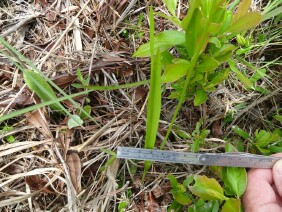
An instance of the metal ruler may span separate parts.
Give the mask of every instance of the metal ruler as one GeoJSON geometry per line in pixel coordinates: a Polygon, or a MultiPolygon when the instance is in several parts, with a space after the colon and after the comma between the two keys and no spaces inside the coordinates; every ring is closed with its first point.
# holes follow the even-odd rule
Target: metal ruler
{"type": "Polygon", "coordinates": [[[191,164],[195,165],[214,166],[242,167],[257,168],[272,168],[275,163],[282,158],[269,156],[256,155],[248,153],[233,152],[231,153],[194,153],[182,152],[159,150],[154,150],[138,148],[124,147],[117,147],[117,158],[126,159],[133,159],[138,160],[153,161],[173,163],[191,164]]]}

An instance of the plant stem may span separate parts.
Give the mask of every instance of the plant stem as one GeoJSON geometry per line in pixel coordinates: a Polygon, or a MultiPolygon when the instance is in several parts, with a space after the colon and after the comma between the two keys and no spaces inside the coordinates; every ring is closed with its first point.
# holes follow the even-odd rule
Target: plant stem
{"type": "Polygon", "coordinates": [[[176,119],[181,107],[185,100],[187,89],[191,78],[192,72],[193,74],[193,69],[195,69],[198,60],[198,56],[191,59],[191,66],[189,70],[187,72],[184,87],[182,91],[180,96],[179,101],[175,110],[171,121],[165,137],[161,144],[160,149],[162,150],[164,147],[167,141],[173,126],[176,120],[176,119]]]}

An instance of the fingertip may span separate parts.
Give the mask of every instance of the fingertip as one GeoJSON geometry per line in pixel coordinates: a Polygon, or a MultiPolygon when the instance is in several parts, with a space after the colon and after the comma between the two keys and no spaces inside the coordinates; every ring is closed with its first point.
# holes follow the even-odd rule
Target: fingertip
{"type": "Polygon", "coordinates": [[[276,189],[281,198],[282,196],[282,159],[278,161],[277,161],[273,167],[273,177],[276,189]]]}

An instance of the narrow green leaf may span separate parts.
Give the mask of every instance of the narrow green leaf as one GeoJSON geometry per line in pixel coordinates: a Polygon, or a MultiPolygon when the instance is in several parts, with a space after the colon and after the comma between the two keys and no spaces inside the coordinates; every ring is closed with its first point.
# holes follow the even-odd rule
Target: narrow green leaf
{"type": "MultiPolygon", "coordinates": [[[[148,102],[147,114],[146,129],[145,144],[145,148],[149,149],[153,149],[155,144],[156,136],[158,129],[161,107],[161,71],[160,56],[160,52],[158,48],[157,50],[156,57],[154,54],[155,47],[154,32],[154,22],[153,9],[150,5],[150,50],[151,60],[150,83],[150,88],[148,102]]],[[[148,170],[151,166],[152,162],[146,161],[144,166],[144,170],[142,178],[143,181],[148,170]]]]}
{"type": "Polygon", "coordinates": [[[282,8],[282,6],[278,7],[266,13],[264,13],[261,21],[262,22],[278,15],[281,14],[282,8]]]}
{"type": "Polygon", "coordinates": [[[178,187],[178,182],[176,178],[171,174],[168,174],[167,178],[170,180],[170,185],[171,183],[172,188],[177,189],[178,187]]]}
{"type": "Polygon", "coordinates": [[[224,69],[219,72],[217,73],[216,74],[212,79],[212,80],[205,85],[205,90],[206,90],[210,89],[214,87],[225,80],[225,78],[226,80],[229,74],[229,69],[224,69]]]}
{"type": "MultiPolygon", "coordinates": [[[[158,49],[161,53],[162,52],[172,47],[186,43],[185,42],[185,36],[184,32],[182,32],[174,30],[168,30],[160,33],[155,37],[154,38],[154,44],[152,48],[154,49],[153,54],[157,54],[156,53],[158,49]]],[[[133,55],[135,57],[149,57],[151,54],[150,47],[150,43],[152,41],[150,38],[150,42],[149,42],[140,46],[137,50],[133,55]]]]}
{"type": "Polygon", "coordinates": [[[196,95],[194,101],[194,105],[197,106],[198,106],[206,101],[208,97],[206,91],[202,90],[204,89],[199,89],[196,91],[196,95]]]}
{"type": "Polygon", "coordinates": [[[174,24],[180,26],[181,26],[181,21],[175,16],[169,16],[164,14],[160,12],[155,12],[155,14],[166,19],[170,21],[174,24]]]}
{"type": "Polygon", "coordinates": [[[230,190],[234,196],[235,194],[238,198],[242,196],[245,191],[247,183],[247,174],[245,168],[233,167],[223,167],[222,173],[224,184],[225,186],[229,188],[229,192],[230,190]]]}
{"type": "Polygon", "coordinates": [[[163,0],[163,1],[170,13],[174,16],[176,16],[175,12],[177,4],[177,0],[163,0]]]}
{"type": "Polygon", "coordinates": [[[245,139],[248,139],[250,136],[247,132],[241,129],[237,126],[232,126],[232,130],[235,132],[240,136],[245,139]]]}
{"type": "MultiPolygon", "coordinates": [[[[145,148],[149,149],[153,149],[154,147],[159,122],[161,106],[161,78],[160,53],[158,50],[156,56],[152,55],[151,58],[151,66],[150,87],[147,112],[146,131],[145,144],[145,148]]],[[[153,10],[151,5],[150,12],[150,35],[151,53],[153,53],[154,49],[153,50],[154,42],[154,31],[153,10]]]]}
{"type": "Polygon", "coordinates": [[[234,49],[235,51],[236,47],[234,45],[230,44],[226,44],[222,46],[218,51],[213,54],[214,59],[215,59],[221,63],[226,61],[231,55],[234,49]]]}
{"type": "MultiPolygon", "coordinates": [[[[57,97],[55,93],[51,87],[39,74],[34,72],[30,70],[26,70],[23,74],[23,77],[27,85],[36,95],[40,97],[43,102],[45,102],[56,99],[57,97]]],[[[60,103],[57,103],[49,105],[52,110],[56,110],[58,111],[62,110],[63,106],[60,103]]]]}
{"type": "Polygon", "coordinates": [[[250,81],[254,83],[255,82],[256,82],[264,77],[265,77],[267,76],[266,71],[266,69],[256,69],[254,74],[253,75],[250,79],[250,81]]]}
{"type": "Polygon", "coordinates": [[[224,196],[224,193],[222,188],[218,182],[213,178],[208,178],[205,176],[194,175],[195,184],[192,186],[188,186],[189,190],[195,195],[203,199],[204,200],[227,200],[228,198],[224,196]]]}
{"type": "Polygon", "coordinates": [[[116,153],[108,149],[101,148],[101,151],[106,152],[104,153],[108,154],[112,156],[116,156],[116,153]]]}
{"type": "Polygon", "coordinates": [[[237,77],[248,89],[253,87],[253,85],[251,81],[240,71],[237,69],[236,64],[233,60],[229,59],[228,58],[228,62],[230,66],[230,69],[235,73],[237,77]]]}

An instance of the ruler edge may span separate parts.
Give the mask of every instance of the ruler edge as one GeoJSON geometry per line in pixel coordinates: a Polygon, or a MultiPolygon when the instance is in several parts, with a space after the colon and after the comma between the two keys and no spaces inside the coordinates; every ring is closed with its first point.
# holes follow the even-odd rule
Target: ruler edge
{"type": "Polygon", "coordinates": [[[124,147],[118,146],[117,149],[117,158],[120,159],[130,160],[130,159],[134,160],[145,161],[154,161],[159,162],[176,163],[205,166],[211,166],[232,167],[253,168],[259,168],[263,169],[272,168],[277,161],[281,159],[282,159],[282,157],[268,156],[251,154],[251,153],[239,152],[238,151],[238,156],[236,151],[235,154],[231,155],[227,155],[230,153],[202,153],[182,152],[178,152],[171,150],[162,150],[150,149],[131,147],[124,147]],[[157,152],[168,153],[172,154],[175,153],[179,155],[180,154],[189,155],[193,156],[198,157],[199,160],[201,156],[207,155],[205,156],[229,156],[229,157],[233,156],[237,156],[239,158],[243,158],[246,155],[254,156],[253,160],[258,160],[263,159],[267,160],[271,160],[273,161],[269,161],[269,165],[265,166],[258,166],[258,164],[257,163],[252,166],[246,166],[243,164],[242,166],[238,166],[230,165],[231,166],[225,165],[210,164],[202,163],[201,163],[200,159],[199,162],[197,163],[186,163],[176,162],[169,160],[170,161],[158,160],[151,160],[147,159],[147,160],[143,159],[131,158],[126,158],[120,157],[119,158],[118,153],[122,151],[122,149],[126,150],[137,150],[149,152],[157,152]]]}

